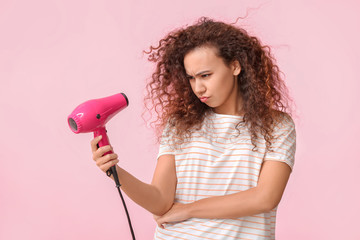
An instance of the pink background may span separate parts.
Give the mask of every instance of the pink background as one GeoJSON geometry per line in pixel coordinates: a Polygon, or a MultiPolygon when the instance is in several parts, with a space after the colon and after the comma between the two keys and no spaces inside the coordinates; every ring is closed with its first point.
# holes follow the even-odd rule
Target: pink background
{"type": "MultiPolygon", "coordinates": [[[[246,29],[272,48],[296,104],[297,149],[294,170],[278,210],[276,239],[360,239],[358,225],[360,200],[359,187],[359,120],[360,60],[358,24],[360,22],[358,1],[288,1],[284,0],[268,1],[211,1],[207,0],[157,1],[104,1],[36,0],[30,1],[0,0],[0,103],[2,132],[0,142],[0,239],[13,240],[24,239],[51,240],[64,239],[130,239],[128,224],[120,198],[113,182],[104,175],[93,162],[90,148],[91,134],[73,134],[67,126],[67,117],[75,107],[86,100],[103,97],[122,92],[126,93],[130,101],[129,107],[113,118],[107,126],[110,140],[124,168],[143,181],[151,183],[158,146],[155,141],[153,130],[141,118],[145,81],[150,75],[155,65],[148,63],[142,52],[158,42],[166,33],[175,28],[191,24],[201,16],[207,16],[232,23],[249,12],[247,19],[241,22],[246,29]]],[[[155,225],[152,215],[125,196],[137,239],[152,239],[155,225]]]]}

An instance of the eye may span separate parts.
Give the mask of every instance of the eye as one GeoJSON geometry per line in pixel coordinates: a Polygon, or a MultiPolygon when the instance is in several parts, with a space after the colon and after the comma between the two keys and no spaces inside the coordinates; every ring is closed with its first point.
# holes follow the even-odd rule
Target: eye
{"type": "Polygon", "coordinates": [[[205,78],[211,75],[212,74],[205,74],[201,75],[203,78],[205,78]]]}
{"type": "Polygon", "coordinates": [[[187,76],[188,81],[189,80],[193,79],[193,77],[191,76],[187,76]]]}

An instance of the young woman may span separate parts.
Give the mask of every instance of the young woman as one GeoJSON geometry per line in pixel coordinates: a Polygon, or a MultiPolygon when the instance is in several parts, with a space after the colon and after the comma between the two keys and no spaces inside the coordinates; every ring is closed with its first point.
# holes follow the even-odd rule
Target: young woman
{"type": "MultiPolygon", "coordinates": [[[[276,212],[293,167],[296,144],[296,135],[294,122],[290,115],[286,86],[279,75],[279,69],[275,64],[268,46],[262,46],[257,38],[249,35],[244,29],[203,17],[194,25],[175,30],[159,41],[159,47],[150,47],[149,60],[157,63],[157,68],[147,86],[149,95],[145,99],[151,99],[156,112],[161,109],[158,118],[160,122],[159,139],[161,139],[157,163],[151,184],[143,183],[122,168],[116,165],[122,189],[132,200],[153,214],[158,225],[153,239],[275,239],[276,212]]],[[[103,156],[112,146],[105,146],[97,149],[96,144],[100,139],[96,138],[91,141],[93,157],[98,167],[104,172],[119,162],[117,153],[103,156]]]]}

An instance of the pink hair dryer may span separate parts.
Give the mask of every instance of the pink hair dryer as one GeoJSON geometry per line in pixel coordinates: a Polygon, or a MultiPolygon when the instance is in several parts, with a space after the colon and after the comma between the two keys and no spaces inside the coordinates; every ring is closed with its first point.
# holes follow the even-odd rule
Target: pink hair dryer
{"type": "MultiPolygon", "coordinates": [[[[94,138],[102,134],[102,138],[98,144],[98,148],[106,145],[110,145],[106,130],[105,125],[109,120],[119,112],[129,105],[128,99],[124,93],[120,93],[111,96],[98,99],[89,100],[79,105],[68,117],[68,124],[71,130],[76,134],[81,133],[94,132],[94,138]]],[[[117,176],[116,167],[112,166],[107,172],[108,177],[113,174],[117,187],[121,187],[117,176]]],[[[109,151],[104,154],[105,156],[113,151],[109,151]]]]}

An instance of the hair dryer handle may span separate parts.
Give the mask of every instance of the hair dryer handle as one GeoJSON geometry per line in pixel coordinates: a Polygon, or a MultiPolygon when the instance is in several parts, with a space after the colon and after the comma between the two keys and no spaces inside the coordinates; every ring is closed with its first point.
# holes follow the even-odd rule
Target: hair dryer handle
{"type": "MultiPolygon", "coordinates": [[[[99,128],[95,131],[94,132],[94,138],[95,138],[100,135],[102,135],[102,139],[99,141],[98,146],[99,147],[110,145],[109,140],[107,135],[107,131],[105,127],[106,126],[99,128]]],[[[106,173],[109,178],[112,174],[114,177],[114,179],[117,187],[120,187],[121,185],[119,182],[115,166],[113,166],[107,170],[106,173]]],[[[103,154],[103,156],[114,152],[112,152],[111,150],[103,154]]]]}
{"type": "MultiPolygon", "coordinates": [[[[109,140],[107,135],[107,131],[105,127],[100,127],[102,128],[98,128],[95,132],[94,130],[94,138],[98,137],[98,136],[102,135],[102,139],[98,142],[98,147],[107,146],[105,145],[110,145],[109,140]]],[[[108,155],[106,154],[114,153],[111,150],[107,152],[102,156],[108,155]]]]}

